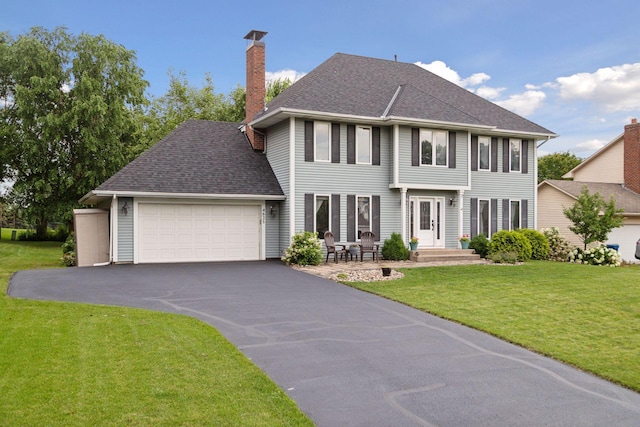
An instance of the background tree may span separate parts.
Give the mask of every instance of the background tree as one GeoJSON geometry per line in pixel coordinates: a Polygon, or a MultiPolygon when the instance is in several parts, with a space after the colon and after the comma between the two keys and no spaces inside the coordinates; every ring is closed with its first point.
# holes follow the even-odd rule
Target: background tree
{"type": "Polygon", "coordinates": [[[546,179],[562,179],[562,176],[574,168],[582,162],[582,159],[567,151],[565,152],[561,152],[549,154],[538,158],[538,183],[539,183],[546,179]]]}
{"type": "Polygon", "coordinates": [[[14,39],[5,33],[0,40],[0,146],[2,169],[14,182],[10,197],[20,202],[39,237],[45,237],[48,220],[53,218],[70,217],[72,208],[79,198],[98,185],[122,167],[129,159],[129,146],[133,144],[136,135],[135,108],[146,103],[144,92],[148,84],[142,77],[143,71],[137,66],[134,52],[108,40],[104,37],[85,34],[74,36],[61,27],[51,31],[41,28],[34,28],[29,32],[14,39]]]}
{"type": "Polygon", "coordinates": [[[619,227],[623,224],[622,209],[617,209],[613,197],[607,202],[598,192],[590,194],[588,188],[584,186],[579,197],[572,207],[563,209],[563,214],[574,224],[568,228],[574,233],[580,237],[584,244],[585,251],[589,243],[606,241],[609,233],[615,228],[619,227]]]}
{"type": "Polygon", "coordinates": [[[271,80],[267,82],[266,87],[265,103],[268,103],[281,93],[286,89],[294,83],[288,78],[281,79],[271,80]]]}

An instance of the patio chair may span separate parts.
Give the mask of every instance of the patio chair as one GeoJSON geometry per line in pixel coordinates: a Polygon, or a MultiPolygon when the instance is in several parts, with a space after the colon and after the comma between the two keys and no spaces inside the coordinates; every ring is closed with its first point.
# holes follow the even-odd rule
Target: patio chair
{"type": "Polygon", "coordinates": [[[364,253],[371,253],[373,258],[377,262],[379,262],[379,244],[375,244],[375,234],[370,231],[365,231],[361,233],[360,253],[361,263],[364,259],[364,253]]]}
{"type": "Polygon", "coordinates": [[[344,255],[346,263],[348,251],[346,248],[346,245],[337,245],[342,247],[341,249],[337,248],[335,242],[333,233],[330,231],[326,231],[324,234],[324,239],[327,251],[325,263],[329,262],[328,261],[329,255],[333,253],[334,257],[334,262],[338,263],[338,254],[340,254],[340,259],[344,255]]]}

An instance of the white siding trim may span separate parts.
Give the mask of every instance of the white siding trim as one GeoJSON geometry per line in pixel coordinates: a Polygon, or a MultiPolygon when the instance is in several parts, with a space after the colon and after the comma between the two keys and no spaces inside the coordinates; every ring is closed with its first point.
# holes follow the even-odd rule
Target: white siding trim
{"type": "Polygon", "coordinates": [[[113,262],[118,260],[118,220],[118,199],[115,194],[112,198],[110,209],[110,219],[111,217],[110,226],[110,261],[113,262]]]}
{"type": "Polygon", "coordinates": [[[401,188],[401,223],[402,237],[404,242],[408,242],[408,237],[407,233],[408,229],[407,220],[407,188],[401,188]]]}
{"type": "MultiPolygon", "coordinates": [[[[400,130],[399,125],[395,124],[393,127],[393,148],[392,152],[393,162],[393,177],[392,181],[394,186],[398,187],[399,177],[399,148],[400,130]]],[[[402,190],[406,193],[406,187],[402,190]]]]}
{"type": "Polygon", "coordinates": [[[295,175],[296,171],[295,166],[295,147],[296,125],[296,121],[295,117],[290,117],[289,134],[289,181],[290,179],[289,188],[289,242],[290,242],[295,233],[295,223],[296,217],[295,206],[296,202],[295,197],[296,192],[295,179],[295,175]]]}

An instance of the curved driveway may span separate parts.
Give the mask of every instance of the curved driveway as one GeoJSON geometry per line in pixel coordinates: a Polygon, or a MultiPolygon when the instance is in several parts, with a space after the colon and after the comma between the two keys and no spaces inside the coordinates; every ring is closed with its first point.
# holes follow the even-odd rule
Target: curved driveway
{"type": "Polygon", "coordinates": [[[640,395],[485,334],[358,290],[291,269],[278,262],[222,263],[155,265],[124,265],[89,268],[20,271],[11,279],[8,294],[14,297],[80,302],[137,307],[191,315],[213,325],[278,383],[319,426],[640,426],[640,395]]]}

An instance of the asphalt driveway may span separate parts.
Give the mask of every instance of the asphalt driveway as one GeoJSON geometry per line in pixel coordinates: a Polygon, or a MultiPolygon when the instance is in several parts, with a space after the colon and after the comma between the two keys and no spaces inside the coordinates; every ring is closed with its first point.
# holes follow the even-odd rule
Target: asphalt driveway
{"type": "Polygon", "coordinates": [[[289,268],[276,261],[161,265],[124,265],[103,267],[21,271],[11,279],[8,294],[15,297],[138,307],[190,315],[213,325],[278,383],[319,426],[640,426],[640,395],[490,336],[418,311],[403,305],[289,268]]]}

